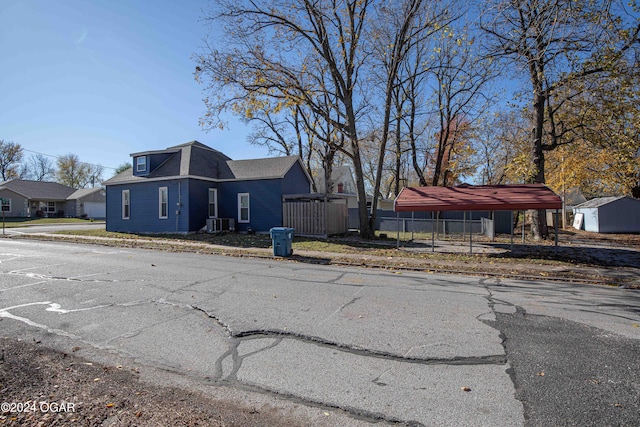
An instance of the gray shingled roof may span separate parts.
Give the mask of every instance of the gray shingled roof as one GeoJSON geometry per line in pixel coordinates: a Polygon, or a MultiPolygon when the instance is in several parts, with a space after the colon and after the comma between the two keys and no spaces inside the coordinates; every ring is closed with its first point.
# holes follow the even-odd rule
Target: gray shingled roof
{"type": "Polygon", "coordinates": [[[76,190],[70,195],[67,198],[67,200],[76,200],[85,197],[94,193],[103,190],[100,188],[83,188],[85,189],[80,189],[76,190]]]}
{"type": "Polygon", "coordinates": [[[282,178],[291,168],[298,158],[294,156],[287,156],[285,157],[279,157],[247,160],[229,161],[228,164],[235,179],[255,179],[282,178]]]}
{"type": "Polygon", "coordinates": [[[124,182],[129,182],[138,180],[142,180],[145,178],[137,177],[133,176],[133,168],[131,167],[107,180],[103,183],[104,185],[113,184],[124,182]]]}
{"type": "MultiPolygon", "coordinates": [[[[153,178],[185,176],[194,176],[218,180],[237,180],[282,178],[299,158],[294,156],[234,161],[224,154],[197,141],[187,143],[167,148],[166,152],[175,152],[167,160],[146,176],[134,176],[132,167],[126,170],[105,182],[105,184],[112,184],[142,181],[153,178]]],[[[158,153],[162,151],[134,153],[130,156],[136,156],[148,153],[158,153]]]]}
{"type": "Polygon", "coordinates": [[[592,199],[576,206],[574,206],[574,209],[583,208],[596,208],[605,205],[626,197],[624,196],[613,196],[611,197],[604,197],[592,199]]]}
{"type": "Polygon", "coordinates": [[[58,183],[15,179],[0,183],[0,189],[6,188],[19,194],[29,199],[34,200],[52,201],[65,200],[77,190],[75,189],[58,183]]]}

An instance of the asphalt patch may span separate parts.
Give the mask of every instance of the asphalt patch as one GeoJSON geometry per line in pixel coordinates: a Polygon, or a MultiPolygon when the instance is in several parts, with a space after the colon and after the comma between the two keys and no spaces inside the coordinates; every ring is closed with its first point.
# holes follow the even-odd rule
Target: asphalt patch
{"type": "Polygon", "coordinates": [[[592,327],[562,319],[527,314],[520,308],[515,314],[496,313],[496,321],[486,322],[500,330],[510,366],[510,373],[516,387],[516,396],[525,406],[525,426],[640,426],[640,342],[592,327]]]}

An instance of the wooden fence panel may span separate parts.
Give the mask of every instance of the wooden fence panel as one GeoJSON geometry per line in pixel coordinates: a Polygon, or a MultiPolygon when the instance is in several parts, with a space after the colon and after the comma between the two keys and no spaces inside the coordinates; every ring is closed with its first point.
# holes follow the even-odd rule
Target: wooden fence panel
{"type": "Polygon", "coordinates": [[[295,228],[295,235],[320,236],[325,236],[346,233],[348,224],[348,210],[346,204],[342,204],[318,202],[285,202],[283,205],[283,225],[286,227],[295,228]]]}

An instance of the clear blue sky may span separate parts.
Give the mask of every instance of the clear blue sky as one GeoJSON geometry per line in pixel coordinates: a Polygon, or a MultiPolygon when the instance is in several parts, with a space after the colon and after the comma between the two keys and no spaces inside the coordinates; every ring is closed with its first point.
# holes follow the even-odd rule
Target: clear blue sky
{"type": "MultiPolygon", "coordinates": [[[[198,52],[208,28],[201,22],[202,10],[208,8],[206,0],[0,0],[0,54],[2,66],[0,73],[0,138],[18,143],[26,150],[57,156],[69,153],[77,154],[80,160],[113,168],[130,160],[130,153],[164,148],[197,139],[235,159],[267,157],[267,150],[246,144],[247,128],[240,123],[231,123],[231,130],[204,132],[197,122],[204,110],[201,88],[193,79],[194,63],[190,56],[198,52]]],[[[110,177],[113,171],[106,168],[104,178],[110,177]]]]}

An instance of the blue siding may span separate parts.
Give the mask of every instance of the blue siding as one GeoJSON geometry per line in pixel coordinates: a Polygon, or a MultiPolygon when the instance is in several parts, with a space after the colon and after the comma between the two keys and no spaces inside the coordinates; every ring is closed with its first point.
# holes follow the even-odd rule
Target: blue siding
{"type": "Polygon", "coordinates": [[[107,231],[150,233],[175,232],[183,233],[197,231],[205,225],[208,217],[208,188],[218,188],[218,218],[235,218],[236,230],[245,232],[250,227],[257,232],[267,232],[273,227],[282,226],[282,194],[290,194],[309,193],[310,183],[300,163],[296,163],[289,171],[284,179],[271,179],[215,182],[195,179],[187,179],[107,185],[107,231]],[[238,223],[238,193],[250,193],[250,223],[238,223]],[[160,187],[168,187],[168,219],[159,219],[158,206],[158,192],[160,187]],[[130,190],[130,220],[122,220],[122,191],[126,189],[130,190]]]}
{"type": "Polygon", "coordinates": [[[125,232],[142,232],[153,233],[176,232],[183,233],[188,231],[189,218],[187,214],[189,210],[188,201],[188,180],[171,180],[169,181],[159,181],[130,184],[111,185],[107,186],[106,195],[107,216],[106,231],[125,232]],[[159,219],[159,187],[168,187],[168,219],[159,219]],[[122,190],[130,190],[130,220],[122,219],[122,190]],[[178,207],[177,203],[180,198],[182,206],[178,207]]]}
{"type": "Polygon", "coordinates": [[[282,194],[305,194],[310,192],[310,182],[300,162],[296,162],[294,166],[290,169],[286,175],[282,185],[282,194]]]}
{"type": "Polygon", "coordinates": [[[272,179],[270,180],[259,180],[228,182],[222,183],[219,187],[218,193],[219,203],[219,217],[224,218],[235,218],[237,231],[246,231],[250,227],[257,232],[267,232],[273,227],[282,226],[282,222],[281,179],[272,179]],[[250,201],[250,223],[238,223],[238,193],[249,193],[250,201]]]}
{"type": "Polygon", "coordinates": [[[133,175],[136,176],[145,176],[149,174],[151,169],[150,165],[149,156],[136,156],[133,159],[133,175]],[[144,171],[138,171],[137,168],[137,164],[138,158],[142,158],[143,157],[146,159],[146,167],[144,171]]]}
{"type": "MultiPolygon", "coordinates": [[[[189,209],[188,213],[189,219],[189,231],[197,231],[206,225],[206,220],[208,217],[208,188],[219,188],[218,183],[192,179],[189,183],[189,193],[188,191],[189,209]]],[[[220,194],[218,194],[218,204],[220,204],[220,194]]]]}
{"type": "Polygon", "coordinates": [[[149,155],[141,156],[137,156],[133,158],[133,176],[147,176],[155,169],[159,166],[175,153],[157,153],[149,155]],[[137,168],[136,165],[138,157],[146,157],[146,171],[137,172],[137,168]]]}
{"type": "Polygon", "coordinates": [[[155,153],[153,154],[148,156],[148,159],[149,171],[153,171],[173,155],[176,153],[155,153]]]}

